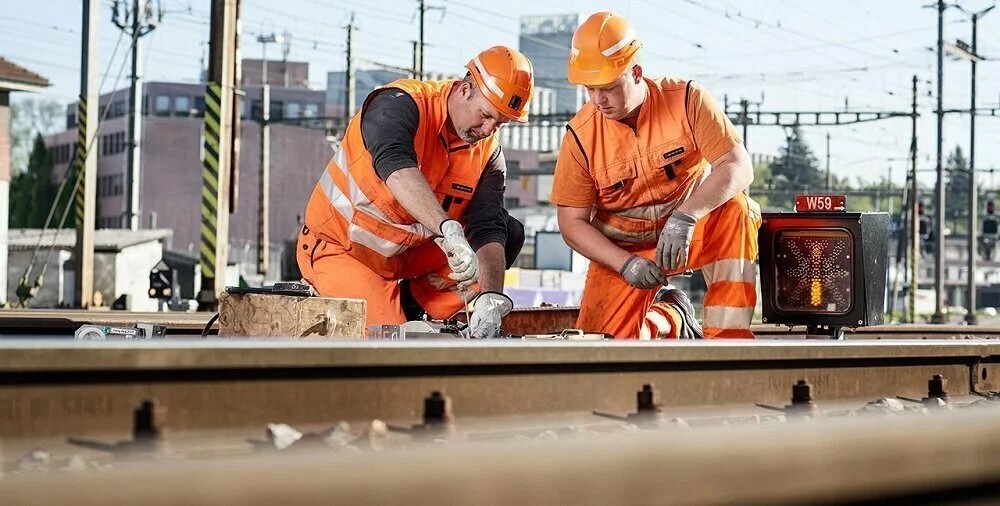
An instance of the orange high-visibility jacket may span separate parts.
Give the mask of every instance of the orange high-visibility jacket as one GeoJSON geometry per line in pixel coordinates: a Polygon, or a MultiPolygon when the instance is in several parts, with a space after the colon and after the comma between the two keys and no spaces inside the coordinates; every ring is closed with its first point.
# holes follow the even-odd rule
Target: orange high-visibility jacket
{"type": "Polygon", "coordinates": [[[704,178],[708,163],[695,142],[692,127],[686,113],[686,100],[689,81],[675,79],[647,80],[649,96],[640,111],[639,126],[644,129],[641,138],[624,122],[607,119],[590,103],[584,105],[567,127],[579,145],[597,190],[593,225],[614,242],[622,247],[655,245],[669,214],[690,196],[704,178]]]}
{"type": "MultiPolygon", "coordinates": [[[[396,278],[402,275],[422,247],[438,248],[432,241],[433,233],[407,212],[376,173],[370,153],[365,148],[361,126],[364,105],[347,127],[342,144],[328,165],[312,194],[306,209],[304,224],[320,239],[341,244],[348,253],[384,277],[396,278]]],[[[466,144],[448,149],[447,98],[456,82],[430,82],[402,79],[385,86],[400,89],[409,94],[417,104],[420,120],[414,142],[418,167],[449,217],[461,220],[479,182],[481,175],[498,143],[495,134],[471,146],[466,144]]]]}

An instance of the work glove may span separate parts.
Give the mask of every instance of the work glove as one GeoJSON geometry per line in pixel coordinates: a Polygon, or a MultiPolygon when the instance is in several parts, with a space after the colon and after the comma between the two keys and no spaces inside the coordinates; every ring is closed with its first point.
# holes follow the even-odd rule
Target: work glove
{"type": "Polygon", "coordinates": [[[655,258],[658,265],[668,272],[673,272],[687,265],[688,253],[697,221],[694,217],[686,213],[675,210],[669,217],[660,235],[655,258]]]}
{"type": "Polygon", "coordinates": [[[442,237],[436,239],[437,244],[446,254],[449,266],[452,272],[448,277],[456,281],[459,292],[465,292],[477,281],[478,267],[478,258],[466,238],[463,228],[459,222],[451,218],[442,222],[440,226],[442,237]]]}
{"type": "Polygon", "coordinates": [[[633,254],[624,264],[620,271],[620,273],[627,283],[631,286],[642,289],[648,289],[668,284],[668,278],[653,261],[633,254]]]}
{"type": "Polygon", "coordinates": [[[513,308],[513,302],[507,295],[496,292],[485,292],[475,299],[473,312],[470,318],[469,327],[470,337],[474,339],[483,339],[500,338],[501,318],[510,313],[513,308]]]}

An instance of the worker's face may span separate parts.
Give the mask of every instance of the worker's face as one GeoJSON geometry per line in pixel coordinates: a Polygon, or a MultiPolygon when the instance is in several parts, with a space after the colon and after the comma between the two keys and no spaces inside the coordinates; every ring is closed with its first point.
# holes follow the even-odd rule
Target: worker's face
{"type": "Polygon", "coordinates": [[[493,107],[481,92],[468,83],[462,81],[460,90],[463,99],[452,117],[453,126],[456,132],[463,141],[472,144],[490,136],[509,120],[493,107]]]}
{"type": "Polygon", "coordinates": [[[642,87],[642,68],[638,65],[634,65],[615,81],[604,86],[585,86],[589,99],[602,114],[609,119],[620,120],[632,116],[638,109],[645,97],[645,91],[642,87]]]}

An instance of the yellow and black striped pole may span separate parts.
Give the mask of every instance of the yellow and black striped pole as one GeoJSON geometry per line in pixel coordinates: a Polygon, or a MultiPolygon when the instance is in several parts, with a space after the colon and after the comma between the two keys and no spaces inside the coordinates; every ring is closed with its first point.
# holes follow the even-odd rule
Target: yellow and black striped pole
{"type": "MultiPolygon", "coordinates": [[[[98,163],[95,141],[100,122],[99,105],[99,52],[100,40],[98,32],[101,17],[99,13],[102,4],[97,0],[83,0],[81,52],[80,90],[78,106],[78,137],[74,157],[65,175],[67,182],[75,179],[76,183],[67,196],[64,211],[73,209],[75,213],[76,242],[74,248],[74,263],[76,275],[74,282],[75,302],[79,307],[88,308],[94,301],[94,242],[97,200],[96,187],[98,163]],[[95,114],[89,115],[89,106],[93,106],[95,114]]],[[[60,228],[64,218],[60,218],[60,228]]]]}
{"type": "Polygon", "coordinates": [[[220,87],[218,83],[209,83],[206,90],[205,101],[203,180],[201,199],[201,227],[200,260],[202,280],[202,292],[207,296],[210,290],[214,298],[218,245],[217,232],[219,184],[221,116],[220,87]]]}
{"type": "Polygon", "coordinates": [[[75,225],[77,229],[83,227],[84,214],[85,192],[86,183],[85,176],[85,163],[87,155],[87,130],[88,126],[87,111],[87,103],[86,98],[81,96],[78,105],[78,138],[75,150],[75,157],[73,162],[66,175],[67,178],[74,177],[76,181],[74,196],[75,225]]]}

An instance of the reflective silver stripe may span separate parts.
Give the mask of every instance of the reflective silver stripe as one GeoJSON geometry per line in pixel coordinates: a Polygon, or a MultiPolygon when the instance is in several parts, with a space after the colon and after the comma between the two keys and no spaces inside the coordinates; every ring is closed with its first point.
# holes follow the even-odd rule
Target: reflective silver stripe
{"type": "Polygon", "coordinates": [[[349,239],[353,242],[364,246],[386,257],[394,257],[409,248],[378,236],[360,227],[353,223],[351,223],[348,231],[349,239]]]}
{"type": "Polygon", "coordinates": [[[629,218],[656,221],[666,218],[679,204],[678,199],[670,202],[645,205],[614,212],[614,214],[629,218]]]}
{"type": "Polygon", "coordinates": [[[433,232],[422,224],[403,225],[392,222],[375,204],[371,202],[357,184],[347,168],[347,157],[346,150],[342,148],[336,151],[333,161],[341,171],[348,183],[350,196],[346,194],[338,187],[330,174],[329,170],[325,170],[320,180],[320,185],[325,195],[334,207],[349,224],[349,237],[352,241],[363,245],[387,257],[395,256],[409,248],[378,236],[354,224],[354,215],[356,211],[366,213],[378,221],[394,227],[404,232],[414,234],[424,238],[433,237],[433,232]]]}
{"type": "Polygon", "coordinates": [[[758,266],[754,261],[745,259],[724,259],[706,264],[702,268],[706,283],[710,285],[713,283],[722,281],[739,282],[744,282],[752,285],[756,285],[758,266]]]}
{"type": "Polygon", "coordinates": [[[754,312],[754,307],[709,306],[704,307],[704,316],[703,327],[709,328],[726,329],[749,329],[754,312]]]}
{"type": "Polygon", "coordinates": [[[491,92],[502,100],[505,96],[503,91],[496,82],[496,78],[486,72],[478,56],[474,60],[476,67],[482,78],[485,85],[491,92]]]}
{"type": "Polygon", "coordinates": [[[658,238],[658,232],[654,230],[650,230],[646,232],[637,234],[623,231],[612,226],[605,222],[594,219],[591,224],[600,231],[604,235],[610,239],[615,241],[633,244],[637,244],[654,241],[658,238]]]}
{"type": "Polygon", "coordinates": [[[607,49],[603,50],[602,53],[605,57],[609,57],[623,48],[634,41],[636,37],[636,32],[630,28],[622,39],[612,46],[607,49]]]}
{"type": "Polygon", "coordinates": [[[325,170],[321,176],[320,183],[325,195],[337,211],[349,222],[353,221],[354,208],[350,200],[336,185],[328,170],[325,170]]]}

